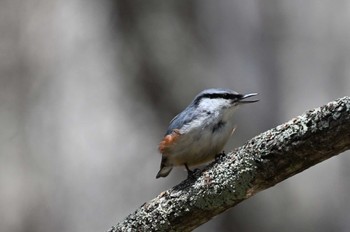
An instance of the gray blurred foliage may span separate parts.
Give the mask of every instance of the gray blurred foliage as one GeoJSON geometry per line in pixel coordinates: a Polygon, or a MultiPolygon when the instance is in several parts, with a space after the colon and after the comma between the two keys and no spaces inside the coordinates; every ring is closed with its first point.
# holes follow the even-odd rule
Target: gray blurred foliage
{"type": "MultiPolygon", "coordinates": [[[[104,231],[145,202],[185,178],[187,174],[179,167],[168,178],[160,180],[154,179],[161,159],[156,149],[170,119],[190,102],[193,96],[203,89],[210,87],[228,87],[240,92],[259,92],[261,101],[256,105],[242,108],[237,114],[237,130],[227,150],[244,143],[247,139],[303,112],[332,100],[350,94],[350,4],[346,1],[297,1],[293,0],[271,1],[208,1],[188,1],[180,0],[158,1],[97,1],[87,0],[38,1],[1,0],[0,8],[0,231],[104,231]]],[[[254,197],[197,229],[199,231],[350,231],[350,201],[349,194],[350,158],[344,154],[321,164],[254,197]]]]}

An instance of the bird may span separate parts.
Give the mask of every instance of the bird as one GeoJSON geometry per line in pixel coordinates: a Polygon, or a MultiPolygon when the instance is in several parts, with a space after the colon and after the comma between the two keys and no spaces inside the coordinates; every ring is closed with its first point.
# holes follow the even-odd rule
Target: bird
{"type": "Polygon", "coordinates": [[[193,172],[189,167],[206,163],[214,159],[221,151],[233,133],[235,126],[233,120],[233,115],[238,106],[259,101],[260,100],[245,100],[258,94],[257,93],[241,94],[229,89],[223,88],[212,88],[201,91],[185,109],[171,120],[164,137],[159,144],[158,150],[162,155],[160,169],[155,178],[165,177],[168,176],[174,166],[185,166],[189,177],[193,176],[193,172]]]}

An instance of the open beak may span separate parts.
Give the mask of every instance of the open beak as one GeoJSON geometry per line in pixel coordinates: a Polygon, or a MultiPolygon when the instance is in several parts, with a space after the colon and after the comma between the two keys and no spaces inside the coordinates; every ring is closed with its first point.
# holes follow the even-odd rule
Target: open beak
{"type": "Polygon", "coordinates": [[[255,96],[259,93],[250,93],[248,94],[242,95],[242,96],[238,101],[239,104],[253,103],[259,101],[258,99],[256,100],[243,100],[248,98],[254,96],[255,96]]]}

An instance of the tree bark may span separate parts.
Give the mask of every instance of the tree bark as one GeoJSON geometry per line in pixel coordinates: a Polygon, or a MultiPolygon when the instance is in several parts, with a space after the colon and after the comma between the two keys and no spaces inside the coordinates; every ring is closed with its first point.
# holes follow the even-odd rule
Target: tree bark
{"type": "Polygon", "coordinates": [[[274,185],[316,164],[340,153],[350,148],[350,97],[343,97],[324,106],[308,111],[302,115],[257,136],[241,147],[234,150],[228,154],[219,157],[202,171],[196,172],[195,178],[186,180],[174,187],[161,193],[154,199],[145,203],[133,213],[129,215],[126,219],[110,229],[109,232],[122,231],[190,231],[219,214],[257,193],[274,185]]]}

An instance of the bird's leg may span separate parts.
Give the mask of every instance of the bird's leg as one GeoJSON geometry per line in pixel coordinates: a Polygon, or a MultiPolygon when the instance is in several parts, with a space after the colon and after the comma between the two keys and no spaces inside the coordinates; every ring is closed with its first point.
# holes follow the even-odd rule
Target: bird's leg
{"type": "Polygon", "coordinates": [[[188,177],[186,178],[190,179],[194,179],[195,177],[195,173],[201,170],[197,168],[193,170],[190,170],[187,164],[185,163],[184,165],[188,173],[188,177]]]}
{"type": "Polygon", "coordinates": [[[188,173],[188,178],[193,178],[194,177],[193,173],[194,174],[192,170],[191,171],[186,163],[184,165],[188,173]]]}
{"type": "Polygon", "coordinates": [[[200,171],[200,169],[197,169],[197,168],[193,170],[190,170],[187,164],[185,163],[184,165],[188,173],[188,177],[186,178],[190,179],[194,179],[195,177],[195,173],[198,171],[200,171]]]}

